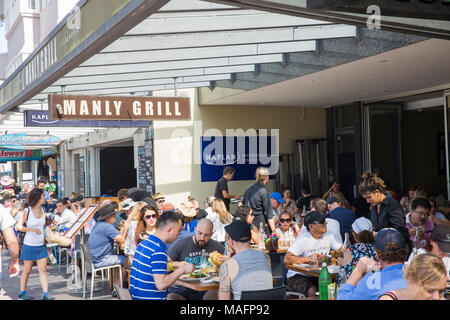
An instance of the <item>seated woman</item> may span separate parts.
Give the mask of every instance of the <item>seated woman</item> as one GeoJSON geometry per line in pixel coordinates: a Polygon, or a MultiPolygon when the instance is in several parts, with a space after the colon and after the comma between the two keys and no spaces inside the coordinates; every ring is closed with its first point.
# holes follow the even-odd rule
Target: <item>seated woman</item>
{"type": "Polygon", "coordinates": [[[276,230],[276,232],[281,242],[282,238],[288,244],[285,246],[289,246],[294,242],[298,235],[300,230],[299,229],[298,225],[293,220],[291,216],[288,212],[284,212],[280,215],[279,220],[279,226],[276,230]]]}
{"type": "Polygon", "coordinates": [[[292,193],[290,188],[284,188],[282,192],[283,199],[285,202],[280,205],[280,212],[286,212],[290,213],[291,217],[294,218],[296,213],[298,212],[298,208],[296,207],[296,203],[292,198],[292,193]]]}
{"type": "Polygon", "coordinates": [[[404,272],[404,277],[408,284],[406,288],[394,290],[387,292],[380,297],[379,300],[444,300],[443,293],[447,285],[447,275],[445,266],[441,259],[431,254],[422,254],[415,257],[404,272]]]}
{"type": "MultiPolygon", "coordinates": [[[[374,241],[372,230],[373,228],[371,221],[366,218],[363,217],[356,219],[352,225],[352,233],[356,243],[350,245],[344,252],[344,256],[341,264],[344,268],[345,272],[345,277],[347,278],[351,275],[353,268],[358,262],[362,257],[367,257],[377,261],[377,258],[374,246],[375,239],[374,241]]],[[[338,273],[338,277],[340,276],[338,273]]]]}
{"type": "Polygon", "coordinates": [[[157,220],[159,216],[158,213],[158,209],[151,205],[145,205],[139,212],[139,217],[138,219],[134,237],[135,241],[135,246],[137,247],[139,243],[148,238],[149,235],[155,233],[157,220]]]}
{"type": "Polygon", "coordinates": [[[132,208],[132,210],[127,220],[124,224],[123,228],[126,233],[126,237],[124,247],[124,254],[127,256],[130,263],[132,262],[136,248],[135,241],[135,233],[138,222],[140,217],[139,213],[142,208],[148,204],[143,201],[138,201],[132,208]]]}
{"type": "Polygon", "coordinates": [[[238,220],[245,221],[249,226],[250,224],[251,234],[251,243],[258,244],[259,238],[259,231],[257,227],[253,224],[254,216],[251,207],[247,205],[242,205],[237,208],[235,214],[236,220],[238,220]]]}

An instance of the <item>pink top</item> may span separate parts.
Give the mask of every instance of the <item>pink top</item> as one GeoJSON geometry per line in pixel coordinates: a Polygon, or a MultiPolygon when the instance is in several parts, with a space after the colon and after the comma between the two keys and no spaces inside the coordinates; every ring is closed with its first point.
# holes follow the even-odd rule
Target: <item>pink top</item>
{"type": "MultiPolygon", "coordinates": [[[[426,222],[425,227],[425,231],[424,240],[428,239],[431,234],[431,233],[434,228],[434,224],[432,221],[431,217],[429,217],[426,222]]],[[[410,213],[408,213],[408,215],[406,217],[406,226],[408,230],[409,230],[415,227],[410,221],[410,213]]],[[[413,236],[410,236],[410,240],[414,242],[416,239],[415,240],[415,235],[411,235],[413,236]]]]}

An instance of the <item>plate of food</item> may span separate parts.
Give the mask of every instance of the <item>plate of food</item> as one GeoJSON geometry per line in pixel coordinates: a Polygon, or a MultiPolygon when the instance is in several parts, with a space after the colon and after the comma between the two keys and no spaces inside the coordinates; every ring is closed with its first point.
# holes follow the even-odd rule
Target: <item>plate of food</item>
{"type": "Polygon", "coordinates": [[[220,282],[220,277],[218,276],[214,277],[211,277],[211,279],[210,277],[211,281],[216,282],[220,282]]]}
{"type": "Polygon", "coordinates": [[[185,274],[181,276],[180,276],[179,280],[181,280],[187,282],[197,282],[205,279],[209,279],[211,277],[205,273],[204,272],[203,270],[197,270],[189,274],[185,274]]]}

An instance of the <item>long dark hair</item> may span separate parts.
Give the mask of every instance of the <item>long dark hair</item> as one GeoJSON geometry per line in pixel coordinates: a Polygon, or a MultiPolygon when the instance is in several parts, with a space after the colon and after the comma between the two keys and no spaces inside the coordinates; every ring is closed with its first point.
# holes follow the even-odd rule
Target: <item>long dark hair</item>
{"type": "MultiPolygon", "coordinates": [[[[148,210],[152,210],[153,211],[158,215],[158,209],[154,206],[150,204],[143,207],[142,208],[139,212],[139,219],[136,227],[135,234],[135,243],[139,243],[142,240],[140,236],[146,233],[146,225],[144,219],[145,212],[148,210]]],[[[159,218],[158,216],[157,219],[159,218]]],[[[156,229],[156,224],[155,227],[156,229]]]]}
{"type": "Polygon", "coordinates": [[[28,196],[28,204],[31,208],[32,207],[36,206],[39,202],[44,192],[43,190],[36,187],[31,190],[28,196]]]}

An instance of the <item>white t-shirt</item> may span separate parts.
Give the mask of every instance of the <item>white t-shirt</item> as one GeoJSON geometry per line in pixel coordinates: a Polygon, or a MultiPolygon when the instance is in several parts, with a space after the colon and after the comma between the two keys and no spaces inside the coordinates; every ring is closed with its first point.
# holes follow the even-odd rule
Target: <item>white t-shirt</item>
{"type": "Polygon", "coordinates": [[[59,226],[61,226],[61,230],[62,230],[67,227],[69,228],[75,223],[78,218],[78,216],[71,210],[67,208],[62,212],[62,213],[56,220],[56,224],[59,226]]]}
{"type": "MultiPolygon", "coordinates": [[[[229,225],[227,224],[222,224],[218,215],[214,212],[211,212],[213,213],[207,215],[206,218],[210,220],[212,222],[213,226],[213,234],[211,238],[212,239],[219,242],[225,242],[225,236],[226,232],[225,231],[225,226],[229,225]]],[[[230,213],[229,215],[229,219],[230,223],[232,222],[233,218],[230,213]]]]}
{"type": "MultiPolygon", "coordinates": [[[[338,250],[342,245],[342,243],[336,241],[334,237],[331,233],[324,233],[320,239],[316,239],[305,229],[296,239],[295,241],[288,250],[290,252],[299,257],[308,257],[316,253],[323,255],[328,255],[331,250],[338,250]]],[[[304,276],[311,277],[308,275],[303,274],[290,270],[289,270],[287,274],[287,278],[288,278],[296,274],[300,274],[304,276]]]]}
{"type": "MultiPolygon", "coordinates": [[[[328,218],[326,218],[327,226],[327,235],[328,233],[332,234],[337,242],[343,243],[342,237],[340,231],[340,225],[338,221],[334,219],[328,218]]],[[[306,232],[307,232],[306,226],[304,224],[301,229],[301,233],[306,232]]]]}

